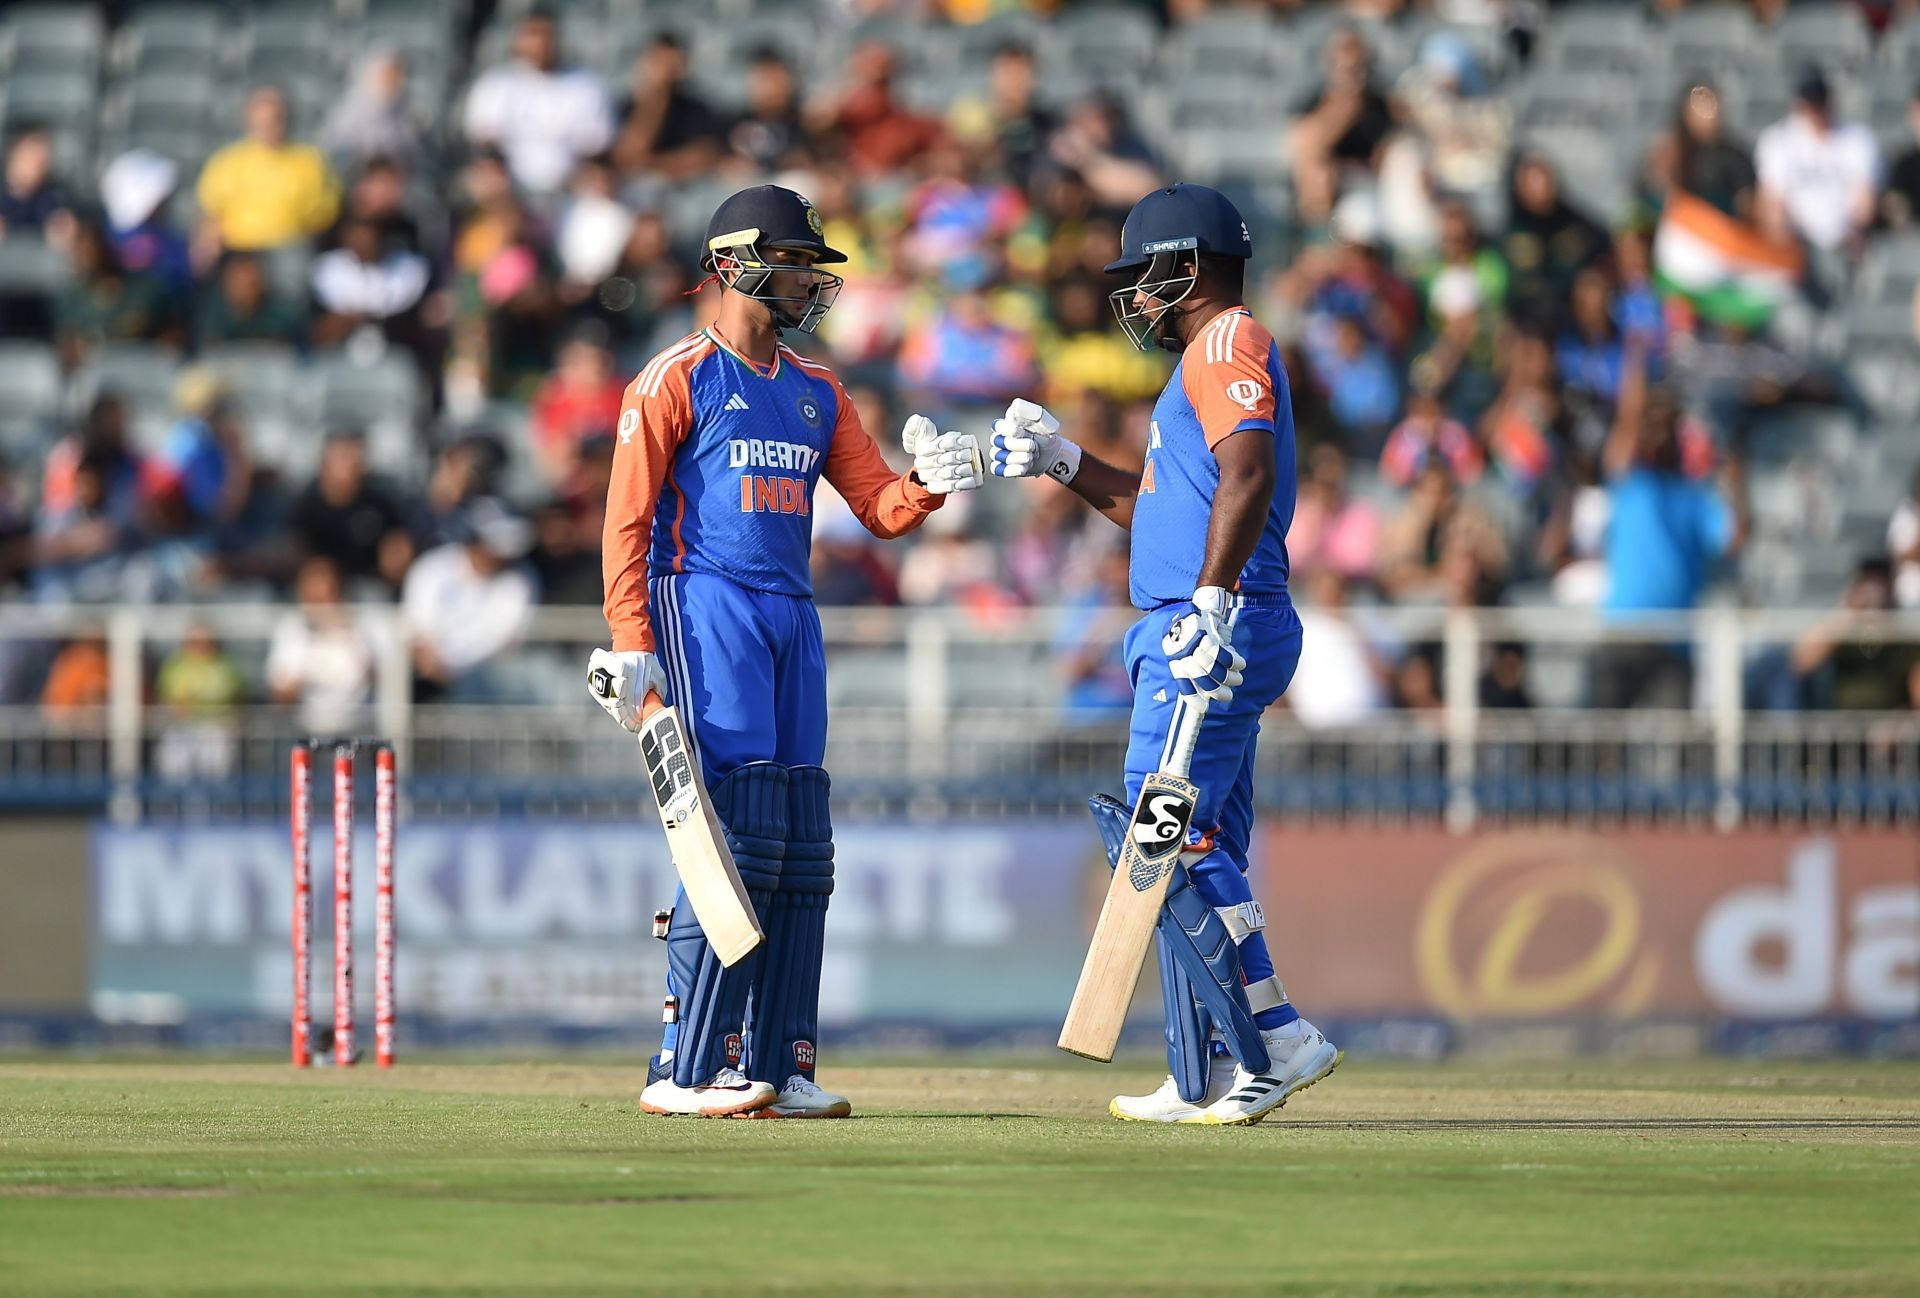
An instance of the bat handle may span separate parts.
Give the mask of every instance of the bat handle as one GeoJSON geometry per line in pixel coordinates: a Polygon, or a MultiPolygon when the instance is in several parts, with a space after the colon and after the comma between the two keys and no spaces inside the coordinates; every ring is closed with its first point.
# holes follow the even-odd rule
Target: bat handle
{"type": "Polygon", "coordinates": [[[1175,709],[1173,750],[1162,771],[1177,778],[1186,779],[1197,745],[1202,722],[1212,702],[1206,695],[1182,695],[1175,709]]]}

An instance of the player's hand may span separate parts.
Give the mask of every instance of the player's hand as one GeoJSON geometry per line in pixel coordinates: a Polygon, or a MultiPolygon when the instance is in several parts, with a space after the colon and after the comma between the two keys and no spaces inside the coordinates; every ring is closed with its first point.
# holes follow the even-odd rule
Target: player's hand
{"type": "Polygon", "coordinates": [[[1049,476],[1063,483],[1071,481],[1079,468],[1081,452],[1077,444],[1060,435],[1058,419],[1038,403],[1017,398],[1009,404],[1005,416],[994,422],[991,438],[991,472],[997,476],[1016,478],[1049,476]]]}
{"type": "Polygon", "coordinates": [[[1231,647],[1235,598],[1222,587],[1213,586],[1196,589],[1191,610],[1174,620],[1163,638],[1163,650],[1181,694],[1204,696],[1212,702],[1224,704],[1232,701],[1234,688],[1242,683],[1246,658],[1231,647]]]}
{"type": "Polygon", "coordinates": [[[615,652],[605,649],[595,649],[591,655],[587,677],[589,691],[607,714],[629,732],[637,732],[641,727],[640,705],[649,691],[657,692],[663,702],[670,702],[667,679],[656,654],[642,651],[615,652]]]}
{"type": "Polygon", "coordinates": [[[984,483],[984,461],[978,439],[973,433],[951,432],[941,433],[931,419],[916,413],[907,419],[902,432],[902,442],[906,451],[914,457],[914,473],[929,491],[938,494],[977,489],[984,483]]]}

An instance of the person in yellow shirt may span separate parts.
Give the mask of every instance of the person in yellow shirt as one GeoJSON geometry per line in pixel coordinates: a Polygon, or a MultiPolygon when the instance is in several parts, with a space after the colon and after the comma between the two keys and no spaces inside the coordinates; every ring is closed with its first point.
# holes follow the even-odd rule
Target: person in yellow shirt
{"type": "Polygon", "coordinates": [[[288,110],[284,95],[276,87],[264,86],[252,91],[245,104],[246,136],[219,149],[207,162],[198,181],[197,196],[203,214],[201,252],[209,259],[225,249],[256,251],[276,248],[315,236],[332,225],[340,204],[340,186],[319,148],[288,141],[288,110]]]}

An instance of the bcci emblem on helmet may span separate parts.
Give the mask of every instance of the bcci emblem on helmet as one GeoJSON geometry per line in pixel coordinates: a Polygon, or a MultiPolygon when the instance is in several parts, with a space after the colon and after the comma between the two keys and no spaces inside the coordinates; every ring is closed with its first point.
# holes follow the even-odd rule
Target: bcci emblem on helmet
{"type": "Polygon", "coordinates": [[[810,230],[817,236],[824,236],[823,222],[817,210],[810,201],[802,197],[801,201],[805,208],[805,219],[810,230]]]}

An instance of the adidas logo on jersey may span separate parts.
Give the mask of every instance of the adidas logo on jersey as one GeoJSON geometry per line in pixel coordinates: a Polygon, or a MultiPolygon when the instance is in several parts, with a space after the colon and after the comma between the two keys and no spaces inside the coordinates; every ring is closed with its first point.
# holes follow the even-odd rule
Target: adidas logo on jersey
{"type": "Polygon", "coordinates": [[[749,409],[749,405],[741,394],[735,393],[730,396],[723,408],[728,411],[745,411],[749,409]]]}

